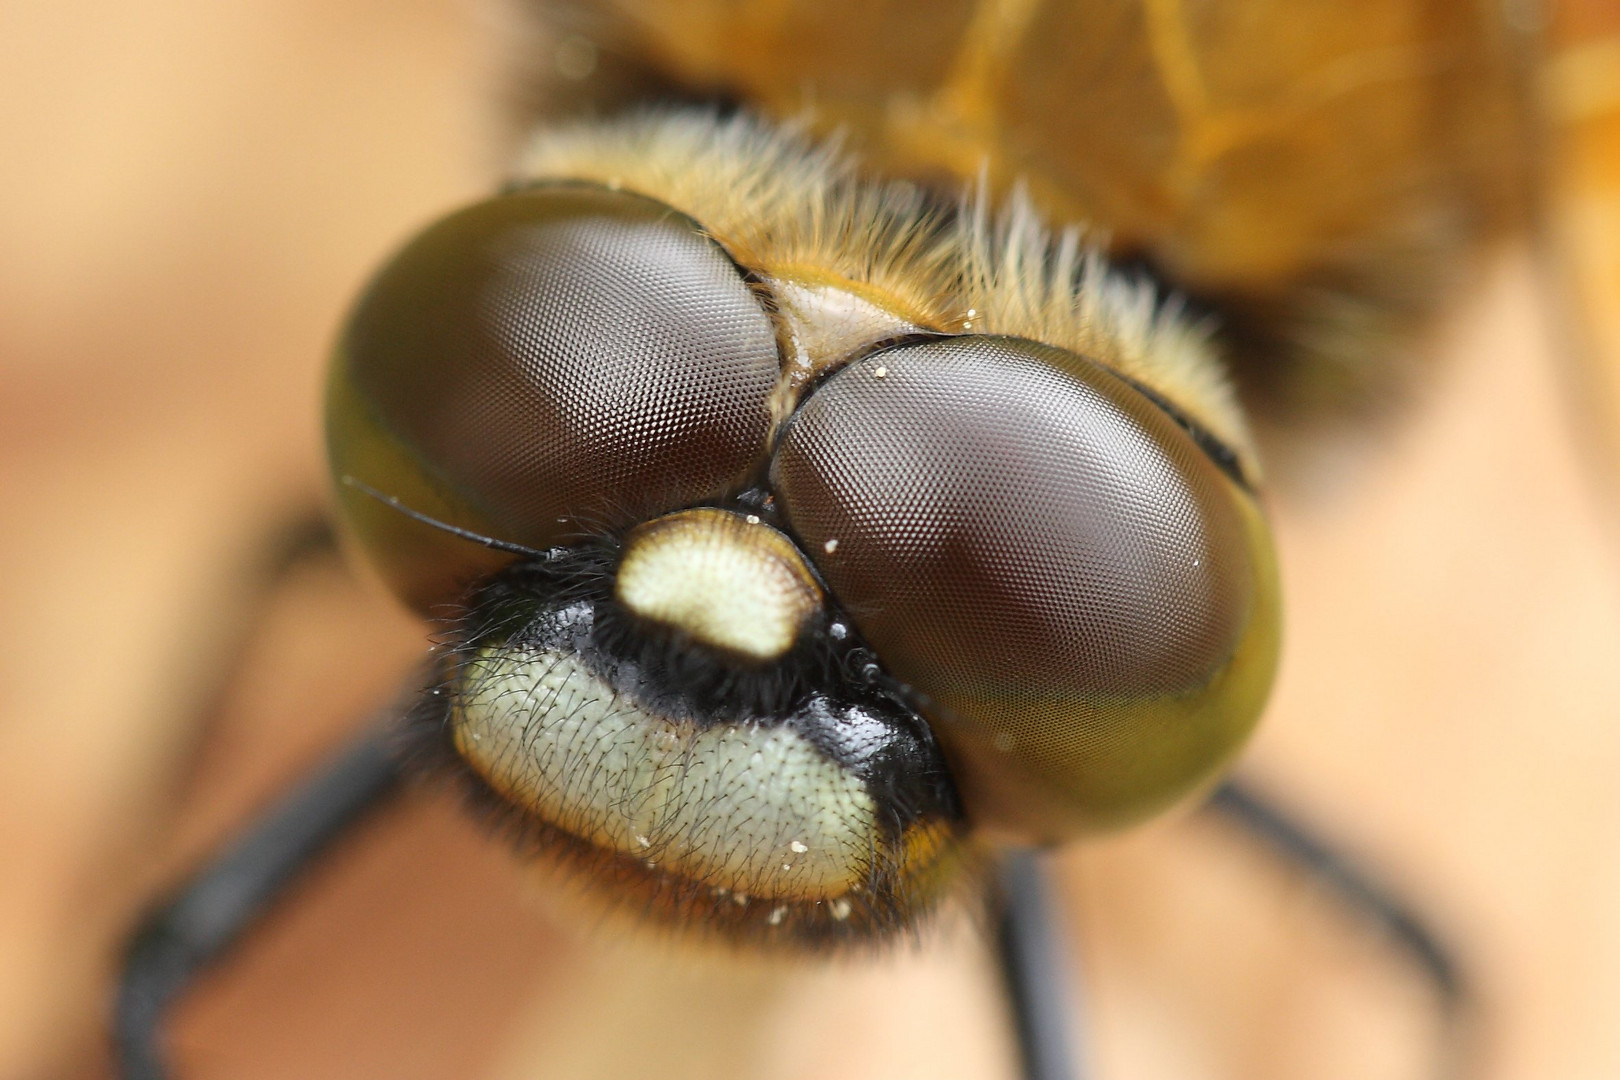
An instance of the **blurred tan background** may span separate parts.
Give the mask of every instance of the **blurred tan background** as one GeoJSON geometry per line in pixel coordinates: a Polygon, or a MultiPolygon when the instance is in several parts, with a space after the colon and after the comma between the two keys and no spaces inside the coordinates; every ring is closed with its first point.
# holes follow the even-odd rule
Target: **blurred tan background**
{"type": "MultiPolygon", "coordinates": [[[[242,583],[266,532],[320,498],[317,395],[324,352],[347,302],[376,260],[426,218],[488,189],[493,17],[458,0],[156,0],[134,5],[16,0],[0,7],[0,986],[0,1079],[98,1074],[102,1019],[117,940],[144,898],[397,687],[424,633],[333,567],[312,567],[281,589],[205,732],[193,726],[250,598],[242,583]]],[[[1620,578],[1608,496],[1583,458],[1551,300],[1523,250],[1507,251],[1428,345],[1450,361],[1403,424],[1320,454],[1325,483],[1276,504],[1289,610],[1287,657],[1274,708],[1245,766],[1260,783],[1380,868],[1435,917],[1481,980],[1487,1026],[1484,1076],[1578,1079],[1620,1076],[1620,578]]],[[[446,799],[422,794],[365,832],[185,1008],[176,1037],[190,1076],[685,1076],[1006,1076],[1005,1021],[970,926],[954,924],[925,950],[822,969],[709,971],[668,950],[582,942],[446,799]]],[[[1188,816],[1061,858],[1098,1077],[1419,1077],[1430,1037],[1430,1003],[1382,945],[1220,827],[1188,816]]]]}

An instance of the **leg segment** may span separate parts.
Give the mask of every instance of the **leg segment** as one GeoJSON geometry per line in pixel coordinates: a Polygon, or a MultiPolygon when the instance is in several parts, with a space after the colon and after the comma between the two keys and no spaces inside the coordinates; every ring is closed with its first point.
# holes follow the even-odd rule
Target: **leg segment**
{"type": "Polygon", "coordinates": [[[1067,961],[1070,952],[1064,947],[1051,883],[1037,853],[1017,848],[1003,855],[999,877],[1001,907],[997,943],[1004,979],[1012,1007],[1024,1080],[1082,1080],[1075,1049],[1077,1033],[1067,961]]]}
{"type": "Polygon", "coordinates": [[[1442,1029],[1441,1078],[1457,1080],[1469,1074],[1474,1057],[1471,1043],[1473,1006],[1470,983],[1456,955],[1411,904],[1342,851],[1241,782],[1230,781],[1217,790],[1206,805],[1206,810],[1230,822],[1291,868],[1320,883],[1353,914],[1378,926],[1401,955],[1421,972],[1434,991],[1441,1015],[1442,1029]]]}
{"type": "Polygon", "coordinates": [[[171,1075],[164,1063],[162,1025],[169,1008],[212,962],[242,937],[304,868],[368,811],[382,804],[401,784],[386,732],[374,730],[339,752],[326,766],[284,797],[150,912],[131,935],[115,1000],[113,1030],[115,1059],[121,1080],[165,1080],[171,1075]]]}

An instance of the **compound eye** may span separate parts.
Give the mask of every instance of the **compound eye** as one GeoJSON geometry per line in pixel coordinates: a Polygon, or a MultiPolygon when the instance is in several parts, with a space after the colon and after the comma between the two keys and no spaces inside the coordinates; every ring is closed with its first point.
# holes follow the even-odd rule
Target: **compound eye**
{"type": "Polygon", "coordinates": [[[780,370],[771,323],[736,266],[695,222],[653,199],[584,185],[541,187],[498,196],[448,216],[411,241],[373,280],[347,324],[333,365],[327,415],[330,456],[347,522],[401,597],[421,609],[454,598],[465,584],[489,571],[489,553],[402,516],[347,481],[348,477],[422,512],[505,541],[540,549],[598,527],[615,526],[715,497],[741,482],[763,457],[770,421],[768,401],[780,370]]]}
{"type": "Polygon", "coordinates": [[[1208,780],[1234,753],[1256,720],[1274,673],[1278,615],[1269,536],[1253,500],[1170,415],[1126,381],[1078,355],[1020,339],[963,337],[889,349],[846,367],[811,395],[794,418],[772,465],[772,481],[791,526],[892,676],[909,683],[946,750],[969,812],[980,823],[1044,842],[1125,823],[1151,813],[1208,780]]]}

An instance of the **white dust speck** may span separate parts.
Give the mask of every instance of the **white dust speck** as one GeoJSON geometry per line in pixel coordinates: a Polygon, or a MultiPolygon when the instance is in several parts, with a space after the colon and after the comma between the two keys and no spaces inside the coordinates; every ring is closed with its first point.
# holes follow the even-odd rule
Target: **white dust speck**
{"type": "Polygon", "coordinates": [[[741,906],[747,905],[749,901],[748,894],[739,892],[733,895],[734,902],[741,906]]]}
{"type": "Polygon", "coordinates": [[[650,839],[643,835],[637,834],[635,837],[637,843],[642,847],[650,847],[650,839]]]}
{"type": "Polygon", "coordinates": [[[831,912],[834,918],[840,921],[846,920],[851,913],[852,906],[848,900],[839,898],[832,901],[830,906],[831,912]]]}
{"type": "Polygon", "coordinates": [[[823,546],[825,552],[829,554],[835,552],[838,546],[839,542],[835,537],[826,541],[823,546]]]}
{"type": "Polygon", "coordinates": [[[773,909],[768,917],[768,923],[773,926],[779,925],[785,919],[788,909],[784,906],[778,906],[773,909]]]}
{"type": "Polygon", "coordinates": [[[879,366],[873,370],[873,374],[874,378],[881,379],[886,378],[889,372],[886,366],[879,366]]]}
{"type": "Polygon", "coordinates": [[[808,847],[800,841],[794,840],[789,845],[791,850],[796,854],[802,854],[808,851],[808,847]]]}
{"type": "Polygon", "coordinates": [[[757,515],[750,514],[745,517],[746,522],[751,525],[758,525],[761,520],[757,515]]]}

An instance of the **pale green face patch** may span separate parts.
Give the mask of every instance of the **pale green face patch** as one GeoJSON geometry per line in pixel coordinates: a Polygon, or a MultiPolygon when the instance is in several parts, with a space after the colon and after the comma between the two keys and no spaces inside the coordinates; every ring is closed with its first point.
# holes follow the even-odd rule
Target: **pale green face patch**
{"type": "Polygon", "coordinates": [[[552,652],[487,650],[464,670],[466,683],[455,719],[456,743],[463,756],[493,787],[558,827],[593,844],[747,901],[783,898],[833,901],[858,887],[866,877],[875,835],[874,805],[861,780],[787,726],[701,724],[660,715],[614,689],[583,667],[576,657],[552,652]]]}

